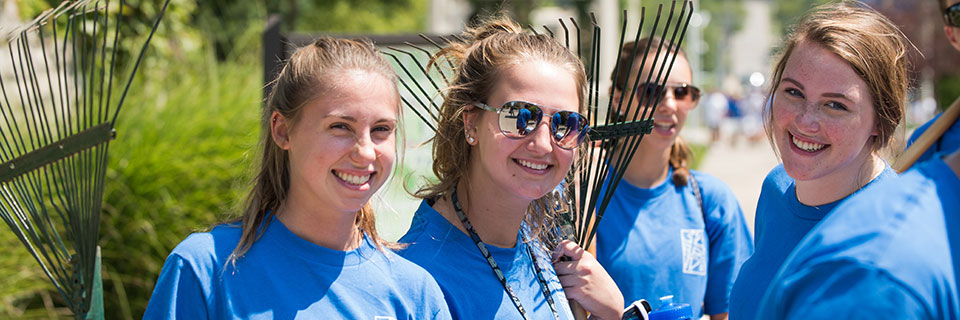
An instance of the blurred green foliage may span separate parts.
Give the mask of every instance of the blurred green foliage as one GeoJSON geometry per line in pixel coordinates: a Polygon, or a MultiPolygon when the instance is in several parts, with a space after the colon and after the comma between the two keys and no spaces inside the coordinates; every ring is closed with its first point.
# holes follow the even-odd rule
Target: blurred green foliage
{"type": "MultiPolygon", "coordinates": [[[[393,33],[422,31],[425,25],[427,0],[329,1],[287,0],[281,1],[172,0],[160,28],[152,41],[117,122],[117,139],[112,142],[104,192],[100,242],[103,252],[104,304],[108,320],[141,318],[165,258],[173,248],[189,234],[203,229],[236,213],[249,187],[251,156],[259,135],[259,115],[263,82],[260,38],[268,13],[283,14],[290,30],[331,33],[393,33]]],[[[0,259],[0,318],[49,318],[66,316],[62,300],[35,261],[11,233],[0,231],[0,246],[10,249],[0,259]]],[[[125,29],[120,51],[128,60],[138,53],[155,16],[163,4],[163,0],[148,0],[129,3],[121,11],[111,7],[111,13],[122,12],[125,29]]],[[[61,0],[21,0],[17,2],[23,20],[28,21],[41,12],[59,4],[61,0]]]]}
{"type": "Polygon", "coordinates": [[[938,112],[943,111],[953,103],[956,99],[960,98],[960,75],[954,74],[952,75],[946,75],[937,80],[935,87],[935,98],[937,102],[937,106],[938,112]]]}
{"type": "Polygon", "coordinates": [[[772,22],[774,28],[773,32],[777,35],[785,35],[788,27],[796,23],[808,11],[815,6],[831,2],[831,0],[779,0],[777,1],[772,1],[773,13],[773,18],[772,22]]]}

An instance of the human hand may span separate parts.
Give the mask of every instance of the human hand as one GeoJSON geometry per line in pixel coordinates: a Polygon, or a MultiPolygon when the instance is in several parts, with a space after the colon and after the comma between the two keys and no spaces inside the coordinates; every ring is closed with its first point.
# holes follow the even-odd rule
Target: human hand
{"type": "Polygon", "coordinates": [[[590,312],[594,318],[603,319],[620,319],[624,303],[624,299],[617,285],[592,254],[588,252],[572,241],[564,240],[555,249],[552,256],[554,267],[567,297],[580,303],[586,311],[590,312]]]}

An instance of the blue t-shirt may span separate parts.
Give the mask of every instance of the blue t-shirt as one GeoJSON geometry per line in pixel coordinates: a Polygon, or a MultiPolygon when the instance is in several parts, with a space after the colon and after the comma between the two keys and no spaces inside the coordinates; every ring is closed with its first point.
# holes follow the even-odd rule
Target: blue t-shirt
{"type": "Polygon", "coordinates": [[[960,181],[951,169],[939,158],[922,164],[901,176],[874,185],[841,204],[801,242],[772,282],[760,308],[758,319],[960,319],[960,304],[956,279],[960,252],[960,181]]]}
{"type": "Polygon", "coordinates": [[[659,185],[649,189],[639,188],[624,180],[618,185],[598,227],[597,236],[597,259],[618,285],[628,304],[639,299],[657,301],[661,296],[674,295],[677,302],[690,304],[694,315],[726,313],[728,309],[729,293],[740,266],[753,252],[753,244],[741,209],[732,191],[721,181],[712,176],[695,171],[691,171],[701,190],[703,209],[693,193],[692,184],[678,188],[669,178],[659,185]]]}
{"type": "MultiPolygon", "coordinates": [[[[454,319],[522,319],[512,300],[471,238],[452,224],[428,204],[425,199],[421,204],[414,216],[409,230],[399,241],[410,245],[399,253],[427,270],[436,280],[442,290],[454,319]]],[[[516,294],[530,319],[554,319],[553,314],[542,291],[534,269],[535,265],[525,246],[537,244],[527,242],[518,234],[517,245],[513,248],[501,248],[487,244],[487,248],[516,294]]],[[[543,250],[534,249],[537,254],[537,265],[542,270],[561,319],[572,319],[568,303],[552,265],[543,250]]]]}
{"type": "MultiPolygon", "coordinates": [[[[757,206],[755,221],[755,252],[742,266],[732,289],[730,300],[730,319],[754,319],[757,307],[772,279],[788,256],[804,236],[835,207],[849,196],[831,203],[817,206],[808,206],[799,202],[796,195],[795,180],[788,175],[782,164],[774,168],[764,180],[757,206]]],[[[867,186],[897,175],[888,165],[878,177],[871,181],[867,186]]]]}
{"type": "Polygon", "coordinates": [[[273,215],[261,236],[235,265],[226,265],[228,258],[239,242],[241,230],[238,224],[216,226],[209,232],[192,234],[175,248],[166,260],[145,313],[144,319],[309,319],[332,318],[357,319],[451,319],[440,288],[425,270],[392,252],[379,250],[367,236],[357,249],[345,252],[322,247],[307,241],[292,233],[273,215]]]}
{"type": "MultiPolygon", "coordinates": [[[[958,149],[960,149],[960,121],[955,121],[939,139],[919,157],[916,163],[918,163],[932,159],[937,155],[942,155],[949,154],[958,149]]],[[[929,121],[916,129],[911,135],[908,141],[908,147],[916,141],[922,133],[926,131],[943,113],[939,114],[929,121]]]]}

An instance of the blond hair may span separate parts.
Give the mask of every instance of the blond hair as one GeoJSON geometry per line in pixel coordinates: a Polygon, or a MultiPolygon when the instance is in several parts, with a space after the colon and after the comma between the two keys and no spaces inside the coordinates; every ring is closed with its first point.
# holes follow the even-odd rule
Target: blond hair
{"type": "MultiPolygon", "coordinates": [[[[459,181],[468,179],[464,173],[469,172],[471,147],[466,141],[462,116],[464,112],[482,112],[476,109],[467,111],[467,106],[477,102],[486,102],[504,70],[519,63],[530,61],[543,61],[553,63],[569,72],[574,78],[578,89],[579,109],[584,114],[587,81],[583,64],[571,51],[549,36],[524,33],[518,24],[506,17],[496,16],[482,22],[478,25],[467,29],[461,36],[461,41],[452,42],[433,56],[428,66],[433,67],[441,66],[440,60],[447,60],[453,65],[454,77],[451,83],[444,91],[436,135],[433,139],[433,172],[439,181],[423,187],[414,194],[419,198],[435,199],[450,193],[459,181]]],[[[524,220],[541,239],[542,226],[551,224],[554,218],[546,215],[545,196],[532,203],[524,220]]]]}
{"type": "MultiPolygon", "coordinates": [[[[389,64],[379,53],[372,43],[366,40],[356,40],[322,37],[311,44],[298,49],[285,63],[275,81],[262,112],[260,145],[262,149],[258,172],[253,181],[253,186],[247,197],[242,216],[233,222],[241,222],[242,235],[228,262],[234,262],[243,256],[260,236],[269,221],[268,217],[285,202],[291,179],[289,153],[278,146],[272,138],[270,120],[273,113],[277,112],[289,121],[291,126],[295,126],[299,120],[304,106],[321,95],[336,87],[346,70],[362,70],[383,76],[393,85],[393,91],[397,93],[395,73],[389,64]]],[[[379,246],[385,243],[377,233],[373,209],[368,201],[358,213],[355,224],[379,246]]],[[[397,109],[399,114],[399,92],[397,109]]]]}
{"type": "MultiPolygon", "coordinates": [[[[780,58],[773,72],[773,81],[767,98],[768,106],[781,82],[784,69],[793,50],[801,43],[815,44],[836,55],[846,62],[868,86],[873,102],[877,134],[871,144],[871,151],[877,153],[891,142],[893,135],[903,118],[908,86],[908,80],[905,38],[900,30],[887,18],[864,4],[854,1],[844,1],[839,3],[824,5],[815,8],[801,19],[792,29],[785,41],[780,58]]],[[[765,130],[772,145],[775,145],[771,126],[772,116],[771,108],[765,108],[763,117],[765,130]]]]}

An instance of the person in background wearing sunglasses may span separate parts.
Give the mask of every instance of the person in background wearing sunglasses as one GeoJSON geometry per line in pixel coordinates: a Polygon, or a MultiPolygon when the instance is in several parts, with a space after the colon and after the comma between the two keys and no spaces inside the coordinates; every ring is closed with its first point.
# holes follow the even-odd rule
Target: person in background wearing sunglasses
{"type": "MultiPolygon", "coordinates": [[[[917,159],[916,163],[918,163],[936,158],[937,155],[942,155],[951,153],[956,150],[960,149],[960,121],[956,121],[917,159]]],[[[944,29],[947,38],[953,47],[960,51],[960,0],[938,0],[942,11],[945,24],[944,29]]],[[[916,129],[911,135],[906,146],[908,147],[913,144],[942,114],[939,114],[916,129]]]]}
{"type": "MultiPolygon", "coordinates": [[[[886,179],[895,179],[896,174],[879,154],[889,143],[903,116],[908,84],[905,38],[890,20],[861,3],[844,1],[815,8],[794,26],[782,46],[782,54],[775,66],[768,98],[771,102],[764,115],[764,127],[782,163],[770,172],[763,183],[756,213],[756,251],[742,267],[732,290],[730,316],[734,319],[782,319],[778,317],[757,316],[757,308],[778,271],[804,236],[842,202],[862,189],[886,179]]],[[[863,220],[841,226],[842,232],[854,233],[869,221],[863,220]]],[[[826,307],[812,319],[833,319],[859,318],[828,315],[826,307]]],[[[895,306],[899,301],[873,296],[895,306]]],[[[837,292],[821,291],[824,299],[837,292]]]]}
{"type": "Polygon", "coordinates": [[[588,128],[582,113],[585,109],[586,76],[583,65],[575,55],[551,37],[526,33],[513,21],[500,16],[466,30],[459,41],[450,43],[433,57],[430,66],[445,66],[444,59],[453,63],[455,78],[445,91],[433,144],[433,172],[438,178],[415,193],[424,200],[414,216],[409,231],[399,240],[409,246],[400,254],[430,271],[439,284],[455,319],[573,319],[567,298],[577,301],[597,319],[619,319],[624,305],[622,296],[613,281],[591,255],[569,241],[561,242],[553,256],[567,258],[553,266],[544,238],[557,217],[547,214],[545,196],[557,186],[570,170],[588,128]]]}
{"type": "Polygon", "coordinates": [[[624,44],[619,56],[620,71],[613,74],[613,104],[630,105],[622,116],[633,118],[638,106],[656,106],[653,116],[654,127],[651,133],[644,136],[598,227],[596,247],[597,259],[610,274],[622,291],[627,302],[640,299],[653,300],[673,294],[679,302],[690,304],[697,319],[702,314],[710,314],[712,319],[726,319],[729,291],[739,267],[752,252],[752,241],[739,204],[729,187],[715,177],[690,169],[693,154],[679,134],[689,113],[697,105],[701,92],[692,83],[692,71],[681,48],[664,85],[643,82],[652,73],[656,75],[664,59],[671,59],[673,55],[663,54],[654,58],[656,50],[663,43],[663,52],[672,52],[675,48],[672,44],[657,37],[624,44]],[[652,48],[645,62],[640,53],[635,60],[630,58],[636,46],[642,53],[649,44],[652,48]],[[639,86],[633,87],[639,76],[639,86]]]}
{"type": "MultiPolygon", "coordinates": [[[[888,179],[874,184],[846,200],[818,224],[800,243],[773,280],[759,308],[758,319],[960,319],[960,295],[957,284],[960,267],[960,192],[960,149],[948,155],[935,155],[894,179],[888,179]]],[[[960,1],[954,1],[954,18],[960,18],[960,1]]]]}

